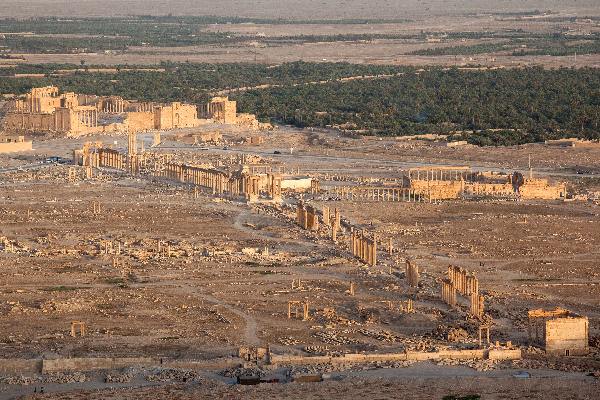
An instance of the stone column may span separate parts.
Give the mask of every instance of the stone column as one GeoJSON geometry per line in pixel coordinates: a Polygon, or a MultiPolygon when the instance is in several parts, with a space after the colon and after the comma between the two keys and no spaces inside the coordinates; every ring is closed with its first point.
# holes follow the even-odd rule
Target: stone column
{"type": "Polygon", "coordinates": [[[324,225],[329,226],[330,226],[330,212],[329,207],[324,205],[323,207],[322,214],[322,218],[324,225]]]}
{"type": "Polygon", "coordinates": [[[373,238],[372,257],[372,266],[376,266],[377,262],[377,235],[375,234],[373,234],[373,238]]]}

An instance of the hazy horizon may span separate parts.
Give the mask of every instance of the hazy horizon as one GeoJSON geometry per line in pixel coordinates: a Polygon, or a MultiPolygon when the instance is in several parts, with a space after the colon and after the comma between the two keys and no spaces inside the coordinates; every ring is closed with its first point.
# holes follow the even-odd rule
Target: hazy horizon
{"type": "Polygon", "coordinates": [[[503,0],[496,1],[486,0],[431,0],[427,1],[409,0],[397,2],[389,0],[372,0],[368,1],[354,0],[224,0],[217,2],[205,0],[84,0],[76,2],[65,0],[3,0],[0,4],[0,17],[73,16],[159,15],[210,15],[267,18],[285,18],[296,19],[317,18],[330,19],[353,18],[399,18],[415,16],[438,15],[491,12],[520,12],[537,10],[570,13],[578,15],[600,15],[598,0],[503,0]]]}

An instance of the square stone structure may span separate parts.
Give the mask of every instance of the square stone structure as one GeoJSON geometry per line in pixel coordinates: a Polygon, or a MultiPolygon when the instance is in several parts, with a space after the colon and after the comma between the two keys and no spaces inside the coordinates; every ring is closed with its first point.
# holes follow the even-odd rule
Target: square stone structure
{"type": "Polygon", "coordinates": [[[237,102],[229,100],[227,97],[214,97],[206,104],[199,105],[199,114],[200,118],[213,119],[216,123],[237,125],[237,102]]]}
{"type": "Polygon", "coordinates": [[[541,309],[528,311],[529,322],[528,331],[530,342],[538,345],[544,348],[547,354],[559,356],[574,356],[585,355],[589,353],[589,322],[587,317],[584,317],[561,308],[557,308],[549,311],[541,309]]]}
{"type": "Polygon", "coordinates": [[[171,104],[154,108],[154,129],[161,130],[165,130],[194,127],[198,126],[200,123],[197,118],[197,110],[195,105],[185,104],[174,102],[171,104]]]}
{"type": "Polygon", "coordinates": [[[0,154],[27,151],[32,151],[32,141],[26,141],[24,136],[20,135],[0,135],[0,154]]]}

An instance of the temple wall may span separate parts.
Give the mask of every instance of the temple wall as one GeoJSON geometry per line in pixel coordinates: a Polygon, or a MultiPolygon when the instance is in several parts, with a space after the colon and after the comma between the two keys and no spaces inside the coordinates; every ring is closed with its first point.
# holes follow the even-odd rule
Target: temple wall
{"type": "Polygon", "coordinates": [[[139,132],[140,131],[146,131],[154,129],[155,125],[155,116],[153,112],[129,112],[126,114],[125,125],[128,127],[129,131],[139,132]]]}
{"type": "Polygon", "coordinates": [[[459,199],[464,189],[464,182],[462,181],[422,180],[411,180],[410,186],[415,192],[424,196],[432,200],[455,199],[459,199]]]}
{"type": "Polygon", "coordinates": [[[537,180],[528,180],[520,189],[521,197],[525,199],[542,199],[549,200],[565,198],[566,196],[566,187],[564,184],[554,185],[550,185],[547,180],[543,179],[537,180]]]}
{"type": "Polygon", "coordinates": [[[42,114],[38,113],[34,114],[30,114],[8,113],[3,120],[3,129],[9,132],[43,131],[55,131],[55,118],[53,114],[42,114]]]}
{"type": "Polygon", "coordinates": [[[200,125],[202,121],[198,119],[196,107],[195,105],[183,104],[175,102],[168,106],[158,107],[154,107],[154,129],[163,130],[182,128],[195,127],[200,125]]]}

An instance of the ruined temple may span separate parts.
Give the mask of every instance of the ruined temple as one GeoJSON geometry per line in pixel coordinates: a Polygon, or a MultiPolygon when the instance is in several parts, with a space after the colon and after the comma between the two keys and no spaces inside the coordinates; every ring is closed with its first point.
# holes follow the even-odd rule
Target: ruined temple
{"type": "Polygon", "coordinates": [[[66,93],[60,94],[57,87],[50,86],[41,88],[33,88],[24,99],[15,100],[3,120],[3,128],[10,133],[43,132],[53,132],[65,134],[69,136],[77,136],[97,130],[98,124],[98,110],[95,106],[80,105],[78,97],[75,93],[66,93]]]}
{"type": "Polygon", "coordinates": [[[178,102],[166,103],[142,102],[134,100],[126,100],[119,96],[104,96],[86,95],[69,92],[61,94],[58,87],[48,86],[49,87],[34,88],[23,98],[14,100],[8,105],[6,113],[2,121],[5,130],[10,134],[41,133],[52,133],[75,137],[92,133],[115,132],[138,132],[154,130],[167,130],[196,127],[211,123],[237,125],[251,129],[268,129],[271,125],[259,123],[253,114],[237,114],[237,103],[226,98],[216,97],[207,104],[199,106],[178,102]]]}
{"type": "Polygon", "coordinates": [[[272,129],[271,125],[267,123],[260,123],[257,119],[255,115],[246,113],[237,113],[237,102],[231,100],[227,97],[215,97],[205,104],[201,104],[198,108],[198,114],[200,118],[207,119],[220,124],[237,125],[253,129],[272,129]]]}
{"type": "Polygon", "coordinates": [[[229,100],[227,97],[216,97],[211,99],[208,103],[199,106],[199,115],[201,118],[210,119],[218,123],[227,124],[237,124],[237,102],[229,100]]]}

